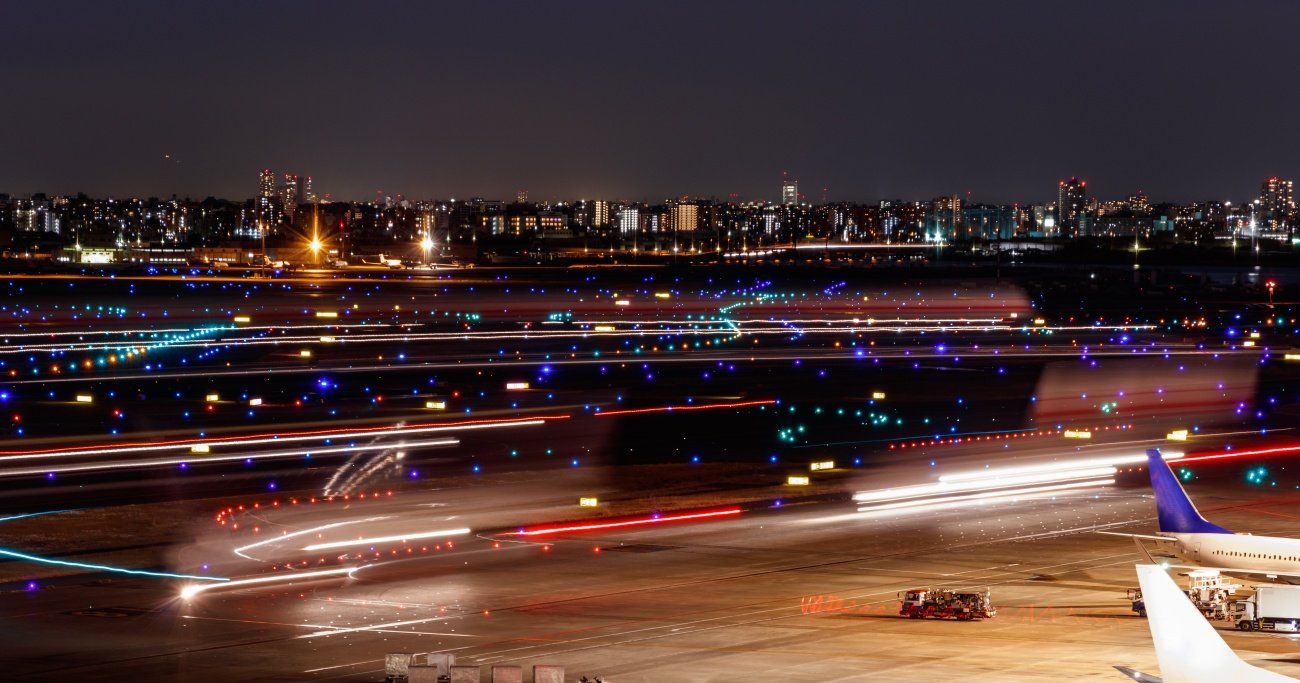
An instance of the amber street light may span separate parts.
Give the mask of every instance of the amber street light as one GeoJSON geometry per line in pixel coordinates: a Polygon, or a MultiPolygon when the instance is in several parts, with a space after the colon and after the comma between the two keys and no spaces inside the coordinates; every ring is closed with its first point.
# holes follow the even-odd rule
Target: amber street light
{"type": "Polygon", "coordinates": [[[431,251],[434,245],[434,243],[430,235],[426,234],[421,243],[425,256],[426,265],[430,265],[430,259],[431,251]]]}

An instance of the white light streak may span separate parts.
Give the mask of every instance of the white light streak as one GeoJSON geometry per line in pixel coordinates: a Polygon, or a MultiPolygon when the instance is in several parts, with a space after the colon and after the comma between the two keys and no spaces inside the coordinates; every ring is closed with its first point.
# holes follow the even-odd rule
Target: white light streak
{"type": "Polygon", "coordinates": [[[427,433],[503,427],[533,426],[544,424],[546,420],[536,419],[511,422],[491,422],[479,424],[415,427],[397,427],[381,430],[345,431],[296,436],[276,436],[241,439],[224,439],[184,441],[166,444],[80,449],[74,448],[43,453],[34,453],[3,456],[0,461],[23,460],[59,457],[137,453],[142,452],[176,450],[188,450],[196,444],[206,443],[212,448],[231,446],[235,447],[273,443],[283,443],[307,441],[342,440],[357,438],[405,436],[427,433]]]}
{"type": "Polygon", "coordinates": [[[1006,492],[991,492],[987,491],[937,499],[900,501],[859,507],[857,512],[864,513],[905,510],[929,512],[974,504],[1014,501],[1022,497],[1075,489],[1108,485],[1114,483],[1114,478],[1110,477],[1060,484],[1032,487],[1006,492]]]}
{"type": "Polygon", "coordinates": [[[197,595],[218,586],[229,588],[235,588],[243,586],[272,584],[277,583],[288,583],[296,580],[313,579],[330,576],[336,576],[350,573],[355,567],[350,566],[306,572],[293,572],[287,571],[283,573],[244,579],[234,579],[218,584],[194,584],[184,587],[180,593],[180,598],[187,601],[192,599],[197,595]]]}
{"type": "Polygon", "coordinates": [[[246,559],[254,560],[258,559],[244,553],[251,549],[279,543],[291,538],[318,532],[333,528],[360,523],[379,521],[391,518],[388,516],[380,516],[332,523],[298,531],[284,534],[236,548],[232,551],[237,555],[246,559]]]}
{"type": "Polygon", "coordinates": [[[876,491],[860,492],[854,495],[853,499],[858,502],[870,502],[924,498],[962,492],[1000,490],[1014,487],[1068,481],[1105,476],[1113,476],[1117,471],[1115,467],[1107,466],[1067,470],[1060,472],[1045,472],[1022,474],[1014,476],[1002,476],[994,474],[982,479],[953,482],[941,482],[876,491]]]}
{"type": "MultiPolygon", "coordinates": [[[[201,454],[184,457],[156,458],[137,460],[117,460],[91,463],[10,469],[0,469],[0,477],[23,476],[57,473],[192,464],[199,465],[218,462],[271,459],[323,455],[346,452],[365,452],[393,448],[393,444],[379,443],[351,446],[337,446],[292,450],[245,453],[220,456],[201,454]]],[[[459,439],[445,438],[413,442],[403,442],[402,447],[429,447],[452,446],[459,444],[459,439]]]]}
{"type": "Polygon", "coordinates": [[[458,528],[428,532],[422,532],[416,533],[347,540],[315,544],[303,547],[302,551],[312,551],[350,547],[361,545],[371,545],[379,543],[397,542],[416,539],[435,538],[466,535],[472,531],[468,528],[458,528]]]}

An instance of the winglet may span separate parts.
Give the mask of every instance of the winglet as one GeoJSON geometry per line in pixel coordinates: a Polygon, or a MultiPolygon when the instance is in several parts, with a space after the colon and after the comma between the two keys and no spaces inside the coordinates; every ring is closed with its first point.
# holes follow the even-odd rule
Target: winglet
{"type": "Polygon", "coordinates": [[[1161,674],[1165,683],[1188,683],[1232,681],[1236,683],[1279,683],[1296,679],[1258,668],[1241,660],[1229,647],[1163,568],[1155,565],[1137,565],[1137,571],[1161,674]]]}
{"type": "Polygon", "coordinates": [[[1231,534],[1231,531],[1207,521],[1202,517],[1186,494],[1169,465],[1163,458],[1159,449],[1147,449],[1148,469],[1152,488],[1156,501],[1160,531],[1168,533],[1214,533],[1231,534]]]}
{"type": "Polygon", "coordinates": [[[1138,683],[1163,683],[1162,679],[1141,672],[1125,666],[1114,666],[1114,668],[1138,683]]]}

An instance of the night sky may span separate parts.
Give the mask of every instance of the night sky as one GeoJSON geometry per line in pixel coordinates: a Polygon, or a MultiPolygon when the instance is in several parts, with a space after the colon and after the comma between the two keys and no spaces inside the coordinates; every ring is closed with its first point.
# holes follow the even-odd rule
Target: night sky
{"type": "Polygon", "coordinates": [[[790,2],[263,2],[172,2],[19,2],[6,6],[0,50],[5,95],[0,110],[0,191],[245,198],[255,194],[261,168],[313,176],[316,189],[343,200],[376,196],[509,198],[526,188],[533,200],[595,198],[657,201],[682,195],[776,199],[786,169],[811,201],[830,200],[922,199],[968,191],[973,201],[1054,201],[1057,179],[1080,174],[1101,198],[1144,190],[1155,200],[1242,199],[1255,196],[1264,176],[1300,176],[1300,141],[1297,137],[1300,2],[790,2]]]}

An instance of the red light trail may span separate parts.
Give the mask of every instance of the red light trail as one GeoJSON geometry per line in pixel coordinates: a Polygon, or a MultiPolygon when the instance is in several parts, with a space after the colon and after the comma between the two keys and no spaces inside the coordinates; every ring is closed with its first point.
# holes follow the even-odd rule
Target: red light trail
{"type": "Polygon", "coordinates": [[[1225,451],[1216,453],[1186,457],[1180,460],[1180,464],[1205,461],[1228,459],[1252,456],[1270,456],[1300,452],[1300,443],[1286,446],[1236,451],[1225,451]]]}
{"type": "Polygon", "coordinates": [[[738,515],[743,511],[738,507],[731,507],[717,510],[642,517],[603,522],[589,523],[555,527],[545,527],[534,529],[523,529],[507,534],[517,536],[538,536],[572,532],[598,531],[607,529],[656,524],[668,522],[715,518],[738,515]]]}
{"type": "Polygon", "coordinates": [[[671,405],[667,406],[605,411],[596,413],[596,417],[666,412],[687,411],[749,407],[775,404],[777,400],[771,399],[769,400],[759,400],[740,402],[697,405],[675,406],[671,405]]]}

